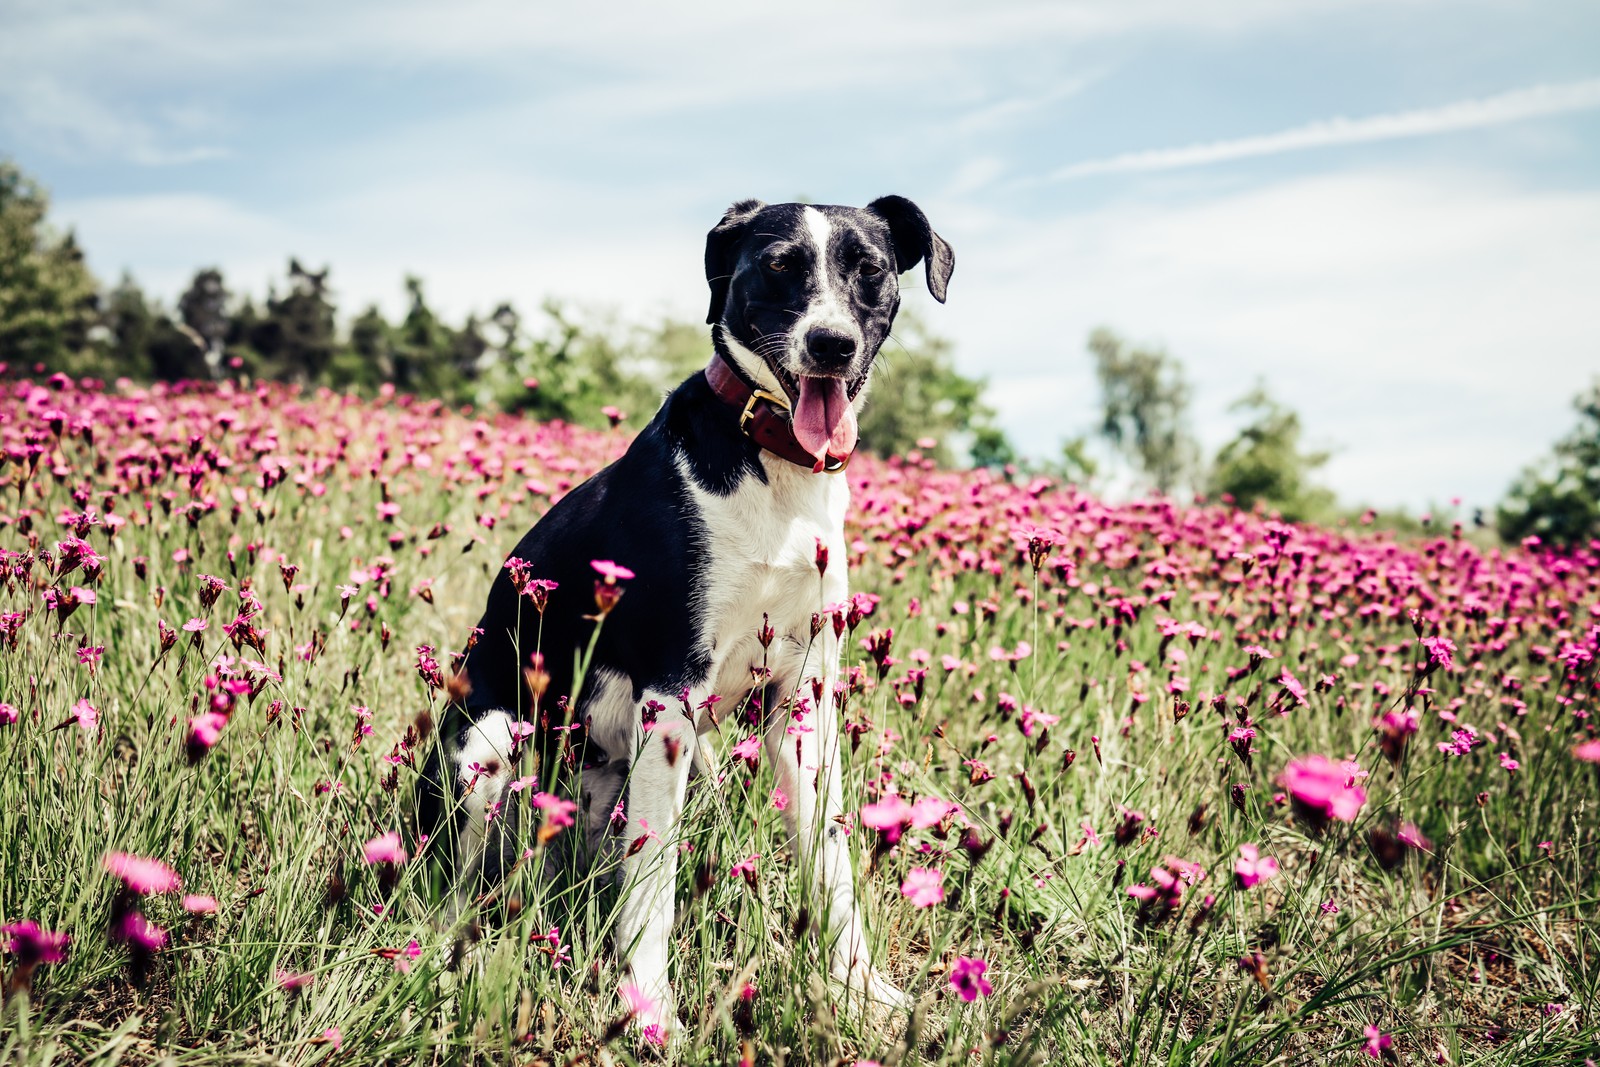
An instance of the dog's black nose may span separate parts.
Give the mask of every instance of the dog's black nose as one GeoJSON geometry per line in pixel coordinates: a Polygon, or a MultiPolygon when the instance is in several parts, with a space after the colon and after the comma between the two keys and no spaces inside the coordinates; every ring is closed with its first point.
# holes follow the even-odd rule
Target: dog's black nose
{"type": "Polygon", "coordinates": [[[851,335],[843,331],[827,327],[817,327],[808,331],[806,335],[807,353],[820,365],[826,367],[837,367],[846,364],[853,358],[856,350],[856,339],[851,335]]]}

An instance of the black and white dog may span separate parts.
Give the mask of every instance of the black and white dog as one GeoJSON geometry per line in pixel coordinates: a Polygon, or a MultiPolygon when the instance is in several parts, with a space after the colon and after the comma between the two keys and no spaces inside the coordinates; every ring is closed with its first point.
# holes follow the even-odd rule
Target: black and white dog
{"type": "Polygon", "coordinates": [[[546,755],[539,776],[553,778],[558,749],[572,762],[576,739],[586,746],[582,786],[584,828],[592,842],[606,835],[618,799],[625,801],[626,827],[616,838],[644,844],[624,859],[616,942],[636,985],[660,1007],[639,1025],[676,1025],[667,973],[678,850],[675,839],[692,762],[703,758],[700,737],[716,727],[716,695],[724,713],[755,693],[763,710],[765,749],[789,803],[785,811],[793,851],[815,895],[833,975],[876,1000],[902,1006],[905,998],[872,967],[842,826],[836,687],[840,652],[832,627],[813,625],[825,607],[847,599],[843,526],[850,492],[841,471],[854,449],[870,371],[900,306],[898,275],[925,261],[928,290],[943,303],[954,253],[912,201],[889,195],[861,208],[742,201],[708,235],[705,256],[714,352],[709,366],[675,389],[623,457],[559,500],[511,553],[528,566],[502,572],[493,585],[440,741],[423,774],[418,813],[423,827],[455,833],[458,886],[496,880],[521,851],[503,819],[487,819],[510,801],[524,719],[537,722],[546,755]],[[573,678],[576,656],[588,647],[597,618],[595,560],[612,560],[636,573],[604,620],[585,678],[573,678]],[[528,578],[557,582],[540,612],[528,578]],[[542,668],[529,675],[537,636],[542,668]]]}

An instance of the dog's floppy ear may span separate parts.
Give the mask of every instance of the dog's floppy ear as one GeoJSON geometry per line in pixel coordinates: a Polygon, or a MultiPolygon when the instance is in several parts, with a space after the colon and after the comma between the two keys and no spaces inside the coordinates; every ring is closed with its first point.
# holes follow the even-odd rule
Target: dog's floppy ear
{"type": "Polygon", "coordinates": [[[926,279],[929,292],[941,303],[945,302],[948,283],[954,268],[954,257],[952,247],[933,230],[922,210],[910,200],[900,196],[891,195],[879,198],[867,205],[867,209],[883,218],[888,223],[897,263],[897,271],[902,273],[915,267],[919,261],[926,261],[926,279]]]}
{"type": "Polygon", "coordinates": [[[735,250],[749,220],[766,205],[758,199],[748,199],[734,203],[727,211],[720,222],[708,234],[705,253],[706,276],[711,292],[707,323],[714,325],[721,320],[735,264],[734,257],[735,250]]]}

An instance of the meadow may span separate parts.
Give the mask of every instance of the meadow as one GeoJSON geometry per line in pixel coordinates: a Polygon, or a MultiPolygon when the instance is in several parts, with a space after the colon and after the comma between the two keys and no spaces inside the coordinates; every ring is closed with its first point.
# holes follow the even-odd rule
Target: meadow
{"type": "Polygon", "coordinates": [[[0,978],[3,1063],[1362,1064],[1572,1064],[1600,1054],[1597,832],[1600,553],[1481,545],[1449,523],[1403,541],[1358,522],[1323,528],[1164,499],[1111,504],[1043,479],[941,469],[919,453],[851,464],[850,603],[815,608],[846,637],[846,815],[877,959],[919,1005],[909,1020],[854,1006],[829,993],[785,844],[773,781],[738,707],[724,713],[714,777],[690,786],[675,977],[684,1027],[661,1045],[632,1029],[607,933],[616,891],[604,877],[541,878],[543,848],[568,830],[538,782],[514,795],[532,852],[491,901],[453,921],[410,812],[413,784],[489,583],[518,537],[559,496],[625,449],[627,435],[450,408],[389,393],[374,399],[243,385],[142,387],[56,379],[0,385],[0,978]]]}

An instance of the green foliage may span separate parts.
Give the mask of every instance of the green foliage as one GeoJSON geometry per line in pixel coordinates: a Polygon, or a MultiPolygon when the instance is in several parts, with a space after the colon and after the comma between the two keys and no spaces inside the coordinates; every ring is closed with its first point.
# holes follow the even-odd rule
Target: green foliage
{"type": "Polygon", "coordinates": [[[91,332],[97,317],[97,283],[89,272],[74,234],[56,235],[45,222],[49,199],[44,190],[11,162],[0,160],[0,359],[29,365],[42,363],[46,370],[85,373],[97,370],[92,361],[91,332]]]}
{"type": "Polygon", "coordinates": [[[946,464],[951,461],[951,439],[966,434],[971,438],[970,454],[974,465],[1002,467],[1018,460],[1013,446],[993,421],[994,411],[983,402],[984,380],[965,377],[955,368],[952,342],[934,335],[920,316],[909,309],[902,309],[890,341],[880,353],[871,392],[860,419],[860,445],[882,456],[902,454],[919,447],[918,442],[930,438],[938,443],[929,453],[946,464]]]}
{"type": "Polygon", "coordinates": [[[1600,536],[1600,379],[1574,400],[1573,405],[1579,416],[1578,425],[1555,445],[1552,456],[1540,466],[1527,469],[1511,489],[1498,511],[1498,528],[1506,541],[1519,541],[1529,536],[1537,536],[1546,543],[1559,546],[1576,546],[1600,536]]]}
{"type": "Polygon", "coordinates": [[[1099,433],[1162,493],[1170,493],[1187,481],[1193,471],[1197,449],[1186,426],[1190,392],[1181,363],[1163,349],[1130,345],[1108,329],[1100,328],[1091,334],[1088,344],[1100,385],[1102,417],[1099,433]]]}
{"type": "Polygon", "coordinates": [[[1291,521],[1302,521],[1325,514],[1333,505],[1332,493],[1309,483],[1309,476],[1328,461],[1328,452],[1302,451],[1302,428],[1298,414],[1277,401],[1260,384],[1230,406],[1230,411],[1250,416],[1237,435],[1220,449],[1210,469],[1207,490],[1215,496],[1229,495],[1235,504],[1248,509],[1261,503],[1291,521]]]}
{"type": "MultiPolygon", "coordinates": [[[[509,303],[453,326],[431,306],[420,277],[405,277],[406,313],[394,323],[370,305],[343,330],[328,267],[315,271],[290,258],[285,281],[262,301],[230,291],[220,268],[198,270],[172,311],[151,300],[127,274],[101,301],[72,236],[56,237],[45,223],[48,201],[42,189],[11,164],[0,164],[0,359],[82,374],[143,380],[264,379],[373,393],[385,385],[410,394],[593,426],[616,420],[637,429],[655,413],[665,392],[704,365],[710,351],[704,326],[665,318],[651,325],[628,325],[609,315],[546,299],[531,323],[509,303]]],[[[916,315],[905,311],[881,361],[861,425],[862,447],[886,455],[908,452],[928,437],[939,442],[931,453],[945,463],[952,459],[952,442],[967,439],[975,463],[1002,468],[1019,460],[983,398],[985,383],[956,371],[949,342],[934,335],[916,315]]]]}

